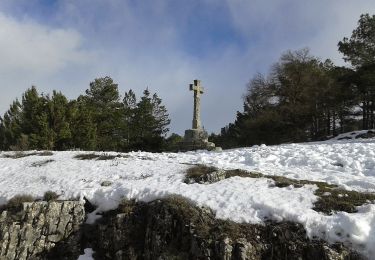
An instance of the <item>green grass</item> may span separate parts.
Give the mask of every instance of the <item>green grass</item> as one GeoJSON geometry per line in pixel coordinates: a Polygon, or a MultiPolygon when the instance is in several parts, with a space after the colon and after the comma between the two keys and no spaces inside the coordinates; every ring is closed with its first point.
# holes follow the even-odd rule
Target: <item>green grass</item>
{"type": "MultiPolygon", "coordinates": [[[[233,170],[225,170],[225,178],[229,178],[237,176],[239,177],[256,178],[265,178],[274,180],[274,186],[281,188],[291,186],[298,188],[302,187],[305,185],[315,185],[319,188],[313,193],[318,196],[318,200],[314,204],[313,210],[327,214],[331,214],[338,211],[344,211],[350,213],[358,212],[357,211],[356,207],[369,203],[375,203],[375,193],[365,193],[354,191],[348,191],[338,187],[337,185],[334,185],[323,182],[304,180],[300,180],[292,179],[281,176],[266,175],[256,172],[250,172],[238,169],[233,170]]],[[[186,177],[187,181],[184,182],[188,183],[194,183],[198,178],[202,178],[205,175],[220,170],[211,166],[198,165],[192,167],[187,170],[186,177]]]]}

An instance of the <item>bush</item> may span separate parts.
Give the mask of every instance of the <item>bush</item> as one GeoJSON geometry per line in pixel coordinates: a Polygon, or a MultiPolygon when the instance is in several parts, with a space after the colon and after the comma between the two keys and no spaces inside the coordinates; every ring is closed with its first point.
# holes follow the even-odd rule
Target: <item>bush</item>
{"type": "Polygon", "coordinates": [[[25,194],[21,194],[23,195],[17,195],[10,199],[7,204],[2,208],[12,212],[17,212],[23,209],[23,203],[28,202],[34,202],[35,200],[35,198],[33,196],[25,194]]]}
{"type": "Polygon", "coordinates": [[[59,195],[56,193],[52,191],[48,191],[44,193],[43,200],[48,202],[50,201],[54,201],[58,199],[59,195]]]}

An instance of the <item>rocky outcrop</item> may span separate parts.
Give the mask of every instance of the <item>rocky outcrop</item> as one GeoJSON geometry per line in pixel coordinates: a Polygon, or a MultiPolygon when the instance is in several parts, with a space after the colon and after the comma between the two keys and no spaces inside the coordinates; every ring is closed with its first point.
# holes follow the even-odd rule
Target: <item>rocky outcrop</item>
{"type": "Polygon", "coordinates": [[[210,210],[194,206],[188,201],[180,197],[173,197],[147,203],[124,202],[118,210],[105,214],[100,221],[90,237],[94,237],[92,245],[97,253],[95,259],[221,259],[225,260],[246,259],[355,259],[362,259],[358,255],[341,245],[329,245],[323,241],[319,240],[310,241],[307,237],[305,231],[301,225],[287,222],[279,223],[270,222],[263,225],[240,224],[222,220],[215,219],[214,215],[210,210]]]}
{"type": "Polygon", "coordinates": [[[23,203],[22,209],[17,212],[3,211],[0,216],[0,259],[15,259],[19,260],[26,259],[77,259],[80,252],[81,226],[85,218],[84,203],[77,201],[60,201],[58,202],[33,202],[23,203]]]}
{"type": "Polygon", "coordinates": [[[195,206],[187,199],[177,196],[167,198],[146,203],[131,201],[123,201],[116,210],[104,213],[103,217],[93,225],[82,224],[85,218],[85,209],[90,212],[89,202],[69,201],[47,202],[33,202],[23,203],[21,209],[16,212],[10,210],[2,212],[0,216],[0,259],[72,259],[76,260],[85,247],[90,247],[95,251],[93,259],[127,259],[131,260],[142,259],[209,259],[228,260],[247,259],[251,260],[270,259],[302,259],[349,260],[363,259],[358,255],[340,244],[330,245],[320,240],[309,240],[302,226],[298,224],[287,222],[277,223],[269,222],[264,225],[242,224],[216,219],[212,211],[208,209],[195,206]]]}

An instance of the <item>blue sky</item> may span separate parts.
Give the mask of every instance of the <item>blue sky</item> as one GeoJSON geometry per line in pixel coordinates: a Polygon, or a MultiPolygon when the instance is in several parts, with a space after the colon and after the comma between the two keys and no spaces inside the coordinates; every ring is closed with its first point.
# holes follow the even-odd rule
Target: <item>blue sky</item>
{"type": "Polygon", "coordinates": [[[284,51],[309,47],[312,54],[324,59],[329,58],[339,65],[345,65],[337,49],[337,42],[350,34],[356,26],[360,14],[365,13],[375,14],[375,0],[317,0],[311,1],[289,0],[198,0],[187,1],[167,0],[54,0],[1,0],[0,7],[0,114],[4,113],[12,101],[32,85],[36,85],[41,92],[50,93],[53,89],[60,90],[70,98],[75,98],[87,89],[90,81],[97,77],[110,76],[118,83],[121,94],[132,87],[139,96],[147,86],[153,92],[157,92],[167,107],[172,121],[170,131],[180,133],[191,127],[192,113],[192,94],[188,90],[188,85],[195,78],[201,79],[206,91],[202,98],[202,123],[209,132],[219,132],[220,128],[234,120],[237,110],[242,110],[242,96],[251,77],[258,72],[265,73],[284,51]]]}

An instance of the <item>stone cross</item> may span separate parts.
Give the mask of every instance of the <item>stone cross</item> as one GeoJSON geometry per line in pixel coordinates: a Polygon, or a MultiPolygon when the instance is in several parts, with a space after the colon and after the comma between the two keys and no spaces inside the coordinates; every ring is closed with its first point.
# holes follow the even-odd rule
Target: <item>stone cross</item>
{"type": "Polygon", "coordinates": [[[198,80],[194,80],[194,84],[190,84],[190,91],[194,91],[194,111],[192,125],[192,129],[201,129],[200,112],[200,95],[204,93],[204,90],[200,83],[202,81],[198,80]]]}

